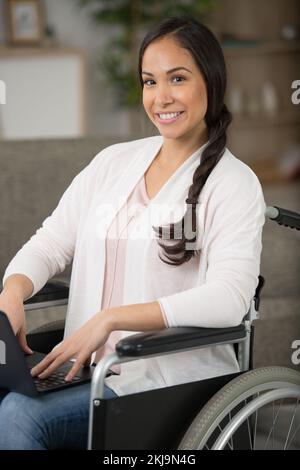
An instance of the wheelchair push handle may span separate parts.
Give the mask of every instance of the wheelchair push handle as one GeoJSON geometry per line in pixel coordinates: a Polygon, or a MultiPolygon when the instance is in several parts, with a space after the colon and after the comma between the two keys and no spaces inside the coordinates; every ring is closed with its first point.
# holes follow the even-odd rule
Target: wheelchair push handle
{"type": "Polygon", "coordinates": [[[266,209],[265,215],[270,219],[276,221],[279,225],[283,225],[287,227],[294,228],[299,231],[300,227],[300,214],[286,209],[275,206],[268,206],[266,209]]]}

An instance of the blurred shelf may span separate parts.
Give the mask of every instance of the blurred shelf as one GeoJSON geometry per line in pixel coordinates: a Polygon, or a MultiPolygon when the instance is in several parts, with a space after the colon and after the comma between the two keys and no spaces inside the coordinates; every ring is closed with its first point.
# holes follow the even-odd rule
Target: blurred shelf
{"type": "Polygon", "coordinates": [[[224,53],[225,57],[240,57],[241,55],[254,56],[260,55],[275,54],[296,52],[300,52],[300,41],[292,40],[290,41],[274,41],[258,43],[254,44],[237,43],[223,43],[222,46],[224,53]]]}
{"type": "Polygon", "coordinates": [[[272,184],[276,183],[285,184],[299,183],[300,179],[300,169],[298,165],[288,171],[283,168],[280,163],[280,159],[273,156],[273,158],[268,157],[262,155],[260,159],[249,161],[247,163],[251,168],[257,176],[262,184],[272,184]]]}
{"type": "Polygon", "coordinates": [[[85,55],[83,50],[79,48],[75,48],[52,46],[41,46],[37,47],[27,46],[22,47],[18,46],[10,46],[0,45],[0,58],[20,58],[46,56],[57,56],[62,55],[62,56],[78,54],[83,56],[85,55]]]}
{"type": "Polygon", "coordinates": [[[233,123],[233,127],[243,128],[247,128],[251,127],[255,128],[264,126],[265,127],[292,125],[300,124],[300,112],[290,111],[286,111],[282,112],[279,112],[278,115],[271,115],[260,113],[254,115],[248,116],[234,116],[233,123]]]}

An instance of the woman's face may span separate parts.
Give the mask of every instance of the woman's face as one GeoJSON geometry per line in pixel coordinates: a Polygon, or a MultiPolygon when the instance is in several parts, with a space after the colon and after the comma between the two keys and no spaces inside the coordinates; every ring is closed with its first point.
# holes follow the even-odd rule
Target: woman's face
{"type": "Polygon", "coordinates": [[[142,59],[142,76],[144,84],[143,91],[143,104],[147,114],[162,136],[168,139],[196,138],[201,136],[206,129],[204,118],[207,110],[207,95],[205,83],[201,73],[190,52],[182,47],[173,38],[167,37],[153,42],[147,48],[142,59]]]}

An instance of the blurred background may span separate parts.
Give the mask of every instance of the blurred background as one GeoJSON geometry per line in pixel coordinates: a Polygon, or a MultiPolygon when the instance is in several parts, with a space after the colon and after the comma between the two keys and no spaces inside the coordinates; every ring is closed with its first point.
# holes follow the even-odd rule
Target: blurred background
{"type": "MultiPolygon", "coordinates": [[[[103,148],[110,144],[156,134],[156,129],[149,123],[141,105],[141,92],[137,77],[137,54],[141,40],[148,29],[166,16],[188,14],[207,24],[219,38],[223,48],[228,70],[228,83],[226,102],[235,117],[229,133],[228,148],[240,159],[249,165],[260,179],[267,204],[280,206],[300,212],[300,102],[300,36],[300,0],[165,0],[0,0],[0,206],[1,210],[0,237],[0,269],[3,273],[8,262],[54,208],[73,177],[103,148]]],[[[264,228],[261,273],[266,279],[260,309],[261,317],[256,326],[254,366],[274,364],[300,368],[291,361],[293,341],[300,340],[300,266],[299,233],[267,221],[264,228]]],[[[64,317],[65,306],[28,312],[28,330],[46,321],[64,317]]],[[[59,278],[68,282],[71,266],[59,278]]]]}

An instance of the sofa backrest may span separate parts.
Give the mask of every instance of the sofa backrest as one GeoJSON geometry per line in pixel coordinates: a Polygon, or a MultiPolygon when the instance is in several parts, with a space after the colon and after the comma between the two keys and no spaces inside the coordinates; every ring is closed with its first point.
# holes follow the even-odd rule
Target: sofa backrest
{"type": "Polygon", "coordinates": [[[62,195],[72,180],[93,158],[102,149],[117,142],[132,140],[131,138],[87,138],[83,139],[55,140],[21,141],[4,141],[0,143],[0,212],[1,216],[0,231],[0,270],[1,280],[6,267],[10,260],[22,246],[35,232],[41,225],[44,219],[52,213],[62,195]]]}

